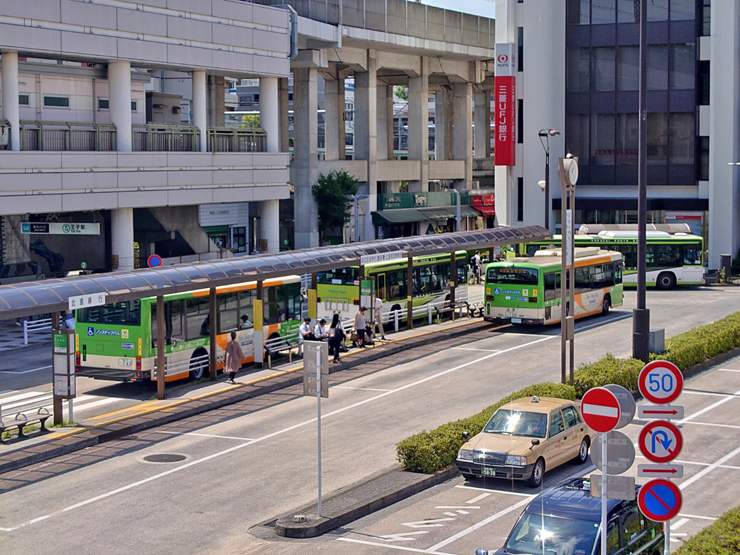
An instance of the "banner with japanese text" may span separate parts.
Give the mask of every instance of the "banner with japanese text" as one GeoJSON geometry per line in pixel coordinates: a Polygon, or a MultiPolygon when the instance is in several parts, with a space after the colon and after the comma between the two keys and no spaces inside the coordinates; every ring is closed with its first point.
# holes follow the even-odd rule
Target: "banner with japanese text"
{"type": "Polygon", "coordinates": [[[495,138],[494,157],[494,165],[511,166],[516,165],[516,75],[515,46],[510,43],[496,44],[496,69],[494,81],[494,134],[495,138]]]}

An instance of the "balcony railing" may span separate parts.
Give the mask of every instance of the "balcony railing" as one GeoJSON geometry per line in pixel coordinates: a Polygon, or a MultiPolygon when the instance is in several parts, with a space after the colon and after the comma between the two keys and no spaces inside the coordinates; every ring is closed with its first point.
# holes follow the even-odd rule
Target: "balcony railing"
{"type": "MultiPolygon", "coordinates": [[[[20,131],[21,151],[117,151],[117,133],[115,125],[107,123],[68,122],[21,120],[20,131]]],[[[133,124],[132,129],[132,150],[139,152],[196,152],[200,150],[200,130],[193,126],[156,124],[133,124]]],[[[207,132],[209,152],[266,152],[267,138],[265,131],[260,128],[209,128],[207,132]]],[[[0,146],[0,150],[7,150],[8,146],[0,146]]]]}

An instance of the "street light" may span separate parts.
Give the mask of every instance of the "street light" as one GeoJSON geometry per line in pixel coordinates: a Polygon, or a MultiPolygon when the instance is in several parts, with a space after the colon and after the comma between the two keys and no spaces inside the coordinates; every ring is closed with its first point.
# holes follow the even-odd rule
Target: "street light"
{"type": "Polygon", "coordinates": [[[348,200],[352,200],[354,204],[354,210],[355,242],[359,242],[359,226],[358,201],[368,199],[370,195],[360,194],[354,195],[350,194],[344,195],[348,200]]]}
{"type": "Polygon", "coordinates": [[[542,129],[538,132],[538,136],[542,145],[546,155],[545,175],[544,186],[541,181],[537,184],[545,191],[545,228],[549,229],[549,218],[550,214],[549,199],[549,140],[550,136],[560,136],[560,131],[553,129],[542,129]]]}

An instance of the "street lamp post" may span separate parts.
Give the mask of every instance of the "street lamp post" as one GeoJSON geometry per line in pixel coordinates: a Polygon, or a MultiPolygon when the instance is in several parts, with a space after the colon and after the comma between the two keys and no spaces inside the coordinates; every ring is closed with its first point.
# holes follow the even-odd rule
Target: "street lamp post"
{"type": "Polygon", "coordinates": [[[538,136],[545,152],[545,180],[544,184],[545,200],[545,228],[549,230],[550,209],[549,204],[549,166],[549,140],[550,136],[556,136],[560,135],[560,131],[553,129],[542,129],[538,132],[538,136]]]}
{"type": "Polygon", "coordinates": [[[574,297],[575,265],[574,232],[575,206],[575,189],[578,178],[578,159],[569,154],[564,158],[558,158],[559,178],[561,185],[561,329],[561,382],[566,384],[566,352],[569,344],[569,383],[573,386],[574,372],[574,323],[575,305],[574,297]]]}

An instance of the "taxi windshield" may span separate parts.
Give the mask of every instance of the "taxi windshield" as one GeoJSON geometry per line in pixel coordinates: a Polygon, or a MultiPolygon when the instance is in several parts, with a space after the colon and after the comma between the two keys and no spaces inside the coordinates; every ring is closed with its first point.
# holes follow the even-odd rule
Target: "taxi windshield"
{"type": "Polygon", "coordinates": [[[547,414],[512,410],[508,409],[499,409],[492,417],[484,428],[483,432],[537,438],[545,438],[547,430],[547,414]]]}
{"type": "Polygon", "coordinates": [[[539,555],[545,553],[577,555],[588,555],[592,553],[599,528],[599,522],[594,522],[548,516],[532,513],[526,513],[518,522],[508,539],[505,548],[506,553],[514,554],[539,555]]]}

